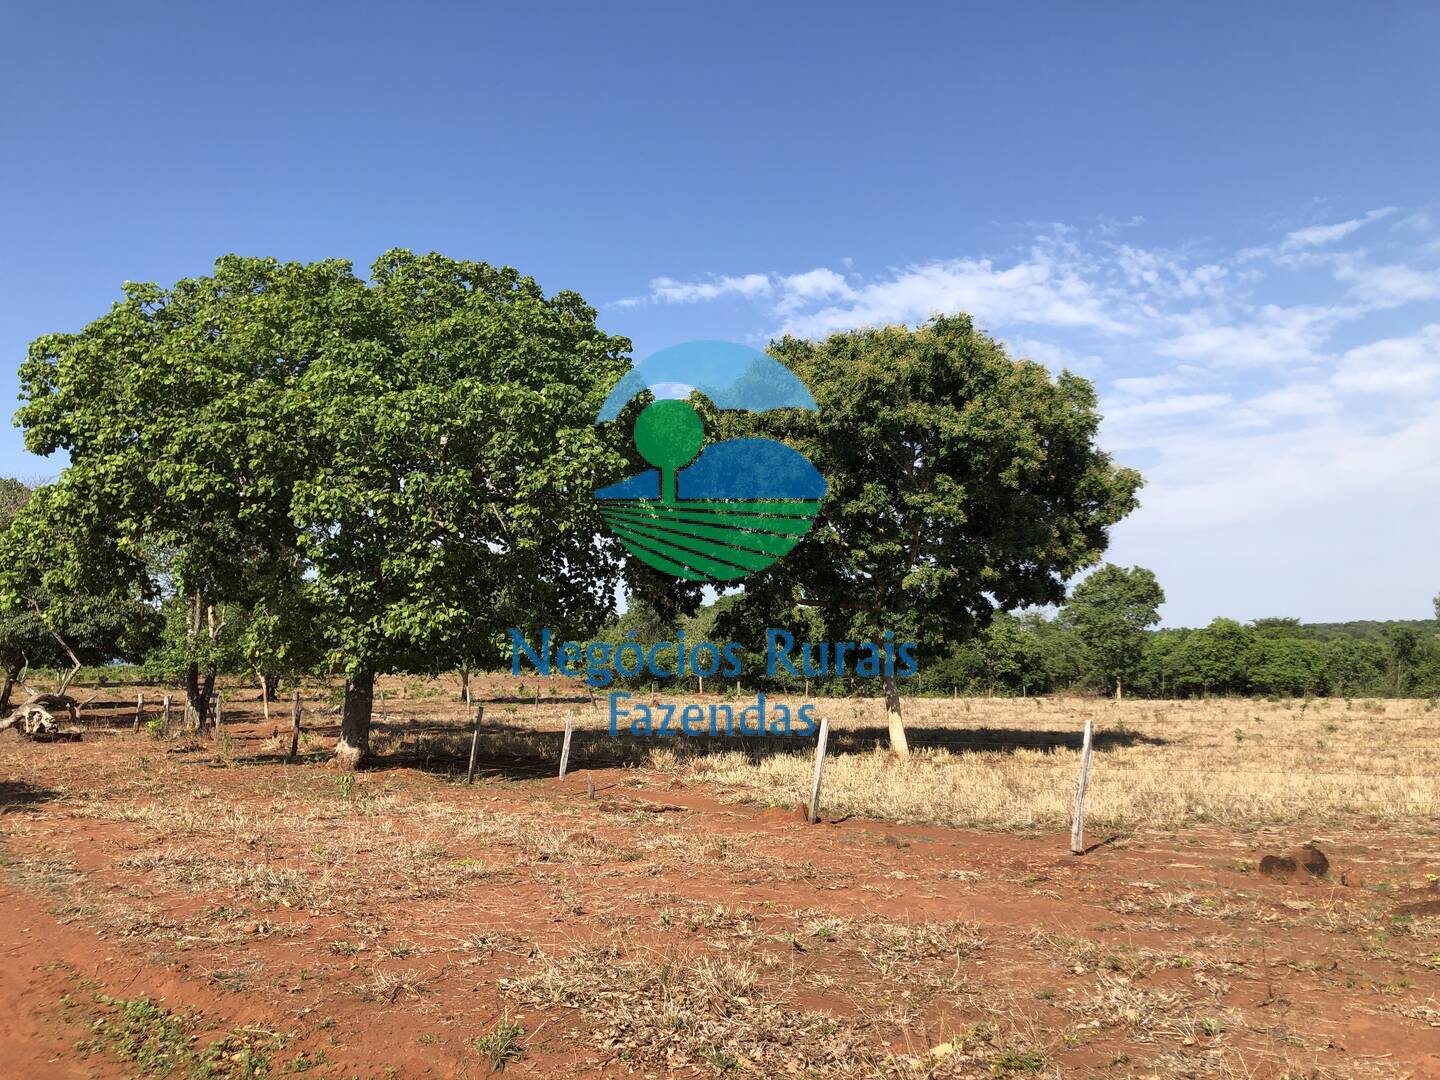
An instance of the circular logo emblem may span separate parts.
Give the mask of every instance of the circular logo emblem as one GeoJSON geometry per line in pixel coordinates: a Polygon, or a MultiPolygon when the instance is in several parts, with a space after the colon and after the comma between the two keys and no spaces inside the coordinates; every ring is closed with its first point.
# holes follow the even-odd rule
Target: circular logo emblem
{"type": "Polygon", "coordinates": [[[826,480],[802,454],[775,440],[757,437],[706,442],[704,421],[687,399],[698,392],[718,408],[757,412],[780,408],[818,409],[805,384],[779,362],[761,351],[728,342],[692,342],[665,349],[634,365],[607,397],[596,423],[613,421],[636,395],[647,390],[656,398],[638,414],[633,433],[635,447],[651,469],[594,492],[608,530],[636,557],[653,568],[676,577],[713,583],[732,582],[773,564],[791,551],[810,529],[826,495],[826,480]]]}

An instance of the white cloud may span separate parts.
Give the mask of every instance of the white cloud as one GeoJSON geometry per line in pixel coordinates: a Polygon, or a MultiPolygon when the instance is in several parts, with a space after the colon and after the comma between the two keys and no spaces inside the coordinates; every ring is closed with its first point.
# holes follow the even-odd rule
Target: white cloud
{"type": "Polygon", "coordinates": [[[631,307],[647,302],[688,303],[713,300],[727,295],[750,299],[769,294],[774,289],[770,277],[760,273],[751,273],[738,276],[718,276],[695,282],[683,282],[667,277],[657,277],[650,282],[651,291],[647,297],[629,297],[616,302],[616,306],[631,307]]]}
{"type": "Polygon", "coordinates": [[[1132,404],[1122,405],[1105,410],[1105,418],[1112,423],[1121,423],[1137,419],[1188,414],[1212,410],[1229,403],[1231,399],[1230,395],[1221,393],[1195,393],[1191,394],[1177,394],[1132,404]]]}
{"type": "Polygon", "coordinates": [[[1394,214],[1398,208],[1389,206],[1370,211],[1361,217],[1337,223],[1308,226],[1288,233],[1282,246],[1290,249],[1322,246],[1341,240],[1368,224],[1394,214]]]}
{"type": "Polygon", "coordinates": [[[1440,324],[1429,324],[1412,336],[1386,339],[1353,348],[1343,354],[1336,372],[1331,381],[1338,389],[1368,394],[1413,392],[1426,390],[1440,383],[1440,324]]]}
{"type": "Polygon", "coordinates": [[[1155,349],[1160,355],[1193,360],[1203,360],[1218,366],[1280,365],[1317,359],[1317,352],[1337,324],[1353,313],[1342,307],[1306,305],[1287,307],[1268,304],[1257,309],[1247,321],[1216,323],[1214,313],[1177,317],[1175,321],[1184,329],[1176,336],[1157,342],[1155,349]]]}
{"type": "Polygon", "coordinates": [[[843,300],[807,313],[791,313],[781,331],[803,336],[820,336],[840,330],[897,323],[917,323],[936,313],[966,311],[985,324],[1030,324],[1091,329],[1106,333],[1128,333],[1131,327],[1108,311],[1103,294],[1075,269],[1062,264],[1038,248],[1029,258],[1003,268],[987,258],[942,260],[910,265],[852,290],[843,300]]]}
{"type": "Polygon", "coordinates": [[[1122,395],[1146,396],[1155,393],[1177,389],[1185,384],[1185,380],[1179,373],[1168,373],[1163,375],[1115,378],[1112,382],[1113,387],[1122,395]]]}
{"type": "Polygon", "coordinates": [[[1295,614],[1310,617],[1381,617],[1412,612],[1405,599],[1440,527],[1440,458],[1440,270],[1428,211],[1382,208],[1350,220],[1293,230],[1280,242],[1219,249],[1211,242],[1146,248],[1142,222],[1104,222],[1085,231],[1051,223],[1025,245],[1007,253],[962,253],[868,273],[851,261],[797,271],[655,279],[645,303],[698,303],[730,296],[754,305],[753,340],[762,343],[781,331],[811,336],[888,323],[917,324],[935,313],[969,312],[1014,355],[1093,376],[1102,372],[1102,445],[1144,471],[1142,508],[1116,530],[1111,558],[1153,566],[1171,594],[1166,620],[1187,625],[1221,615],[1295,614]],[[1353,564],[1358,551],[1372,569],[1364,575],[1331,572],[1353,564]],[[1365,225],[1391,217],[1395,227],[1362,234],[1365,225]],[[1376,245],[1374,252],[1355,246],[1363,238],[1376,245]]]}
{"type": "Polygon", "coordinates": [[[1335,267],[1335,279],[1352,284],[1351,294],[1359,301],[1373,308],[1386,308],[1413,302],[1440,299],[1440,273],[1435,270],[1395,264],[1383,265],[1370,264],[1360,257],[1342,259],[1335,267]]]}
{"type": "Polygon", "coordinates": [[[802,273],[779,277],[778,284],[781,296],[776,309],[783,312],[793,311],[809,303],[833,299],[850,299],[854,294],[845,277],[834,271],[823,267],[802,273]]]}
{"type": "Polygon", "coordinates": [[[768,300],[771,312],[784,318],[779,332],[818,337],[839,330],[896,323],[917,323],[936,313],[966,311],[985,324],[1029,324],[1082,328],[1109,334],[1131,333],[1111,290],[1088,277],[1083,266],[1074,261],[1075,252],[1062,238],[1041,236],[1025,257],[1005,267],[988,258],[964,258],[928,261],[896,269],[882,277],[853,285],[844,275],[824,267],[789,275],[751,273],[735,276],[710,276],[688,282],[664,276],[652,280],[649,296],[617,302],[623,307],[649,302],[684,303],[706,302],[728,296],[768,300]]]}
{"type": "Polygon", "coordinates": [[[1094,353],[1078,353],[1049,341],[1025,337],[1010,337],[1004,342],[1010,355],[1029,359],[1044,365],[1054,374],[1066,370],[1091,376],[1103,366],[1103,359],[1094,353]]]}

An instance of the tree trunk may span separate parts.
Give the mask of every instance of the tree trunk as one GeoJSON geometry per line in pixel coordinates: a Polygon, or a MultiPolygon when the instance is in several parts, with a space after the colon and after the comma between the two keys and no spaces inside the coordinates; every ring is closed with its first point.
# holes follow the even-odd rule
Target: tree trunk
{"type": "Polygon", "coordinates": [[[280,676],[278,673],[263,673],[261,677],[262,683],[263,701],[270,702],[278,700],[278,688],[280,676]]]}
{"type": "Polygon", "coordinates": [[[459,699],[469,704],[470,700],[470,677],[471,673],[468,668],[459,668],[460,687],[459,699]]]}
{"type": "Polygon", "coordinates": [[[367,669],[346,681],[341,730],[334,757],[338,767],[348,770],[362,768],[370,761],[369,737],[373,706],[375,673],[367,669]]]}
{"type": "Polygon", "coordinates": [[[210,711],[210,703],[214,687],[215,673],[213,668],[207,669],[202,686],[198,663],[192,662],[188,667],[186,677],[186,687],[187,703],[196,718],[197,730],[203,730],[209,721],[210,711]]]}
{"type": "Polygon", "coordinates": [[[6,665],[3,689],[0,693],[0,712],[8,710],[16,677],[19,672],[19,668],[12,665],[6,665]]]}
{"type": "Polygon", "coordinates": [[[893,671],[883,676],[886,709],[889,729],[890,748],[898,757],[908,757],[908,743],[903,725],[900,694],[893,671]]]}

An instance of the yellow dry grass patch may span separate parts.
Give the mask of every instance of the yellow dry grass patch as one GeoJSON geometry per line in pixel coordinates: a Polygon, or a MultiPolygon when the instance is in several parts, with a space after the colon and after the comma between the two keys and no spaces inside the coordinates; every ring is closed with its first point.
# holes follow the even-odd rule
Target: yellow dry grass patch
{"type": "MultiPolygon", "coordinates": [[[[873,700],[820,703],[832,720],[832,749],[824,773],[825,812],[967,827],[1020,830],[1065,828],[1069,821],[1078,765],[1079,734],[1088,716],[1095,724],[1096,749],[1087,805],[1087,823],[1096,830],[1176,829],[1203,823],[1238,827],[1363,820],[1430,828],[1440,819],[1440,710],[1426,700],[1274,702],[1242,699],[1112,703],[1078,699],[940,700],[908,701],[905,716],[915,751],[898,761],[879,744],[884,704],[873,700]]],[[[771,755],[711,750],[694,755],[684,743],[654,751],[652,764],[733,789],[737,797],[772,805],[793,805],[807,796],[813,760],[811,745],[771,755]]]]}

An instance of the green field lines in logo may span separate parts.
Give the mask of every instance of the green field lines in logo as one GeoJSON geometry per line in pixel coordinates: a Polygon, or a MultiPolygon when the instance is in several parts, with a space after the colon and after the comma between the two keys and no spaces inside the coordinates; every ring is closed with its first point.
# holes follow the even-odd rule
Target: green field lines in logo
{"type": "Polygon", "coordinates": [[[766,567],[788,554],[809,531],[820,510],[827,488],[824,478],[802,454],[783,443],[767,438],[736,438],[705,445],[705,423],[685,397],[701,393],[719,408],[758,412],[786,408],[816,411],[814,400],[801,382],[774,359],[749,347],[720,342],[697,342],[661,351],[635,367],[607,398],[597,422],[611,421],[634,395],[647,390],[656,398],[636,418],[632,439],[642,458],[653,468],[595,492],[605,526],[636,558],[655,569],[682,579],[730,583],[766,567]]]}
{"type": "Polygon", "coordinates": [[[821,506],[821,500],[775,500],[747,502],[739,500],[666,502],[662,500],[616,500],[603,504],[600,512],[611,532],[639,559],[654,568],[677,577],[706,581],[734,581],[768,566],[789,553],[807,533],[821,506]]]}

